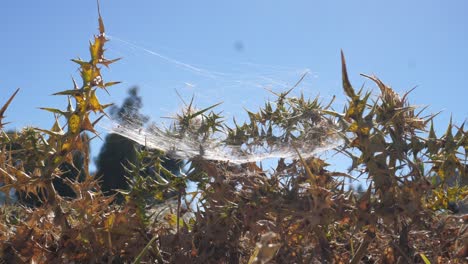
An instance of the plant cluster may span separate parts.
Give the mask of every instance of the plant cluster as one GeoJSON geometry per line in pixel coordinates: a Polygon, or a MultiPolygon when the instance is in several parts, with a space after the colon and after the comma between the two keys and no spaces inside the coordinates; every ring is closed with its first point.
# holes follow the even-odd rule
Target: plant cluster
{"type": "Polygon", "coordinates": [[[97,181],[89,171],[86,131],[98,135],[93,126],[105,115],[104,109],[109,105],[99,103],[96,93],[119,82],[104,82],[100,66],[107,67],[115,61],[104,58],[106,38],[103,21],[99,13],[99,33],[90,45],[90,61],[74,60],[79,66],[82,82],[81,87],[74,81],[74,88],[56,93],[68,97],[68,109],[42,108],[55,114],[55,122],[51,129],[27,128],[14,135],[3,132],[4,113],[18,91],[14,93],[0,110],[0,190],[8,193],[12,188],[23,194],[38,197],[43,201],[39,207],[4,205],[0,210],[0,259],[8,263],[125,263],[129,262],[190,263],[463,263],[468,255],[467,216],[450,213],[447,209],[466,200],[468,189],[465,184],[467,176],[468,133],[463,125],[455,126],[451,121],[444,135],[436,136],[432,115],[425,116],[408,102],[408,94],[401,96],[376,77],[363,75],[376,84],[380,92],[376,98],[362,89],[357,92],[349,82],[345,60],[342,54],[342,70],[343,88],[349,102],[341,112],[332,108],[333,102],[325,105],[317,99],[289,96],[291,90],[276,95],[276,99],[258,110],[248,112],[249,119],[231,128],[211,106],[197,112],[191,103],[176,118],[174,127],[167,132],[177,139],[189,136],[206,143],[224,130],[226,137],[224,141],[248,154],[259,148],[289,145],[296,149],[296,159],[278,159],[274,171],[264,170],[259,163],[249,162],[241,164],[204,159],[203,152],[187,161],[188,169],[185,174],[176,175],[163,166],[161,151],[145,149],[139,151],[135,162],[126,168],[130,189],[121,193],[126,200],[121,204],[113,203],[115,196],[104,196],[97,181]],[[350,167],[348,172],[330,171],[328,162],[318,157],[304,157],[299,150],[305,146],[315,149],[339,141],[343,143],[335,150],[349,159],[350,167]],[[81,171],[86,176],[81,179],[63,179],[76,195],[65,198],[55,190],[54,179],[64,177],[64,164],[81,171]],[[344,183],[355,176],[368,182],[367,190],[357,194],[344,183]],[[85,161],[78,169],[72,156],[77,152],[82,153],[85,161]],[[96,120],[91,121],[91,112],[100,114],[96,120]]]}

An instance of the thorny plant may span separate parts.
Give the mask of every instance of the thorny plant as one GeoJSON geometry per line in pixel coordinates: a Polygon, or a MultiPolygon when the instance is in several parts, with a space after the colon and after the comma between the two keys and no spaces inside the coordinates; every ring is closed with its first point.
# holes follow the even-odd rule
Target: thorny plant
{"type": "MultiPolygon", "coordinates": [[[[153,143],[145,146],[159,150],[141,149],[136,163],[127,168],[131,189],[125,192],[126,202],[120,206],[112,204],[113,197],[104,197],[85,163],[85,181],[66,180],[76,194],[75,198],[63,198],[54,190],[53,179],[61,176],[60,165],[66,163],[73,165],[72,154],[76,151],[88,153],[80,135],[85,131],[96,133],[94,126],[102,116],[91,123],[90,112],[103,114],[107,105],[101,105],[96,95],[98,89],[105,89],[117,82],[104,83],[99,65],[107,66],[116,61],[104,59],[105,30],[99,14],[99,32],[90,46],[91,60],[72,60],[80,66],[82,85],[56,94],[69,96],[67,110],[43,108],[55,114],[55,124],[51,130],[26,129],[11,137],[2,129],[0,155],[0,189],[7,192],[11,189],[41,197],[44,201],[41,207],[30,208],[14,205],[1,207],[0,236],[0,258],[6,262],[67,263],[76,262],[99,263],[146,262],[169,263],[407,263],[462,263],[467,256],[466,216],[449,215],[445,210],[450,203],[466,199],[466,184],[468,137],[463,125],[458,127],[450,123],[444,135],[437,137],[432,122],[433,116],[423,117],[407,100],[407,93],[402,98],[376,77],[364,75],[375,83],[380,91],[378,98],[371,98],[371,92],[356,91],[349,82],[344,56],[342,60],[343,87],[349,102],[342,112],[332,109],[332,102],[324,106],[317,100],[289,96],[290,90],[276,95],[276,100],[265,104],[258,112],[248,111],[249,119],[241,125],[228,126],[219,113],[212,112],[215,106],[196,111],[192,101],[176,119],[174,127],[166,131],[153,126],[144,136],[155,135],[153,143]],[[351,164],[349,173],[329,171],[327,161],[312,155],[317,150],[331,145],[349,158],[351,164]],[[177,177],[161,166],[161,150],[178,158],[186,158],[189,165],[187,173],[177,177]],[[360,196],[344,188],[344,179],[358,173],[370,183],[368,189],[360,196]],[[279,157],[275,171],[265,171],[258,162],[266,157],[279,157]],[[60,116],[66,120],[66,128],[59,124],[60,116]],[[196,184],[194,192],[187,189],[188,184],[196,184]],[[22,147],[13,150],[13,142],[22,147]]],[[[0,110],[0,125],[3,129],[4,114],[16,91],[0,110]]],[[[117,132],[130,134],[134,127],[123,125],[117,132]]]]}

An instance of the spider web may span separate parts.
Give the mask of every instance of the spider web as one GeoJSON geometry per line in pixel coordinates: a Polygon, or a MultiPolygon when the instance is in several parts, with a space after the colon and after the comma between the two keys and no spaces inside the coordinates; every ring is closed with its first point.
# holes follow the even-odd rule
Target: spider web
{"type": "MultiPolygon", "coordinates": [[[[302,93],[309,92],[313,83],[310,78],[316,79],[319,75],[306,68],[292,68],[243,62],[229,64],[229,71],[214,71],[169,56],[162,53],[114,36],[109,36],[114,43],[110,50],[120,56],[125,57],[126,65],[131,66],[139,65],[142,69],[152,69],[156,72],[169,72],[177,77],[167,78],[164,83],[158,83],[147,74],[138,81],[142,89],[143,98],[152,97],[151,105],[145,108],[152,112],[166,112],[166,116],[173,116],[178,111],[187,105],[182,97],[180,98],[185,106],[175,105],[176,100],[166,100],[176,93],[181,94],[191,94],[195,97],[198,104],[213,105],[221,101],[223,106],[223,115],[228,121],[235,116],[237,121],[242,121],[247,119],[246,111],[238,111],[243,107],[257,107],[266,100],[262,93],[270,94],[273,89],[285,90],[292,87],[291,83],[295,83],[300,76],[307,75],[298,88],[302,93]],[[161,85],[170,87],[158,91],[158,96],[144,94],[156,86],[161,85]]],[[[106,128],[109,132],[121,135],[149,148],[156,149],[163,151],[170,157],[178,159],[188,159],[201,158],[209,160],[226,161],[237,164],[262,161],[266,159],[279,158],[298,158],[298,154],[306,158],[336,147],[342,143],[337,134],[337,125],[322,121],[320,129],[311,129],[305,133],[297,140],[285,142],[280,140],[265,142],[254,145],[245,144],[239,145],[226,144],[226,131],[220,131],[208,139],[200,139],[197,135],[188,133],[182,135],[174,132],[169,132],[168,125],[161,120],[147,128],[141,126],[141,122],[128,118],[120,123],[112,121],[111,125],[106,128]]],[[[229,121],[225,124],[233,126],[229,121]]]]}
{"type": "Polygon", "coordinates": [[[208,139],[202,139],[195,134],[190,133],[186,133],[182,135],[175,133],[174,130],[169,130],[153,124],[153,125],[146,129],[142,128],[138,123],[128,119],[125,123],[117,124],[116,122],[109,132],[123,136],[151,149],[157,149],[165,152],[169,157],[177,159],[201,159],[223,161],[239,164],[262,161],[266,159],[279,158],[291,159],[298,158],[299,153],[304,159],[339,146],[342,142],[337,133],[334,126],[329,123],[327,130],[327,135],[323,135],[324,127],[324,122],[320,130],[311,130],[307,133],[301,136],[300,139],[288,142],[265,140],[254,145],[245,144],[239,145],[231,145],[226,142],[225,133],[219,132],[208,139]]]}

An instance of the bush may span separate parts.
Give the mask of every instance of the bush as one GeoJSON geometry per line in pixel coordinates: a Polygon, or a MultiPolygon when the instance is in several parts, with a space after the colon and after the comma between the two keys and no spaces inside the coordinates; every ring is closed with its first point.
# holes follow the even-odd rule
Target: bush
{"type": "MultiPolygon", "coordinates": [[[[2,206],[0,226],[0,258],[9,263],[36,262],[45,263],[97,262],[218,263],[375,263],[448,263],[462,263],[467,254],[466,216],[452,215],[445,210],[450,202],[457,202],[466,198],[467,187],[456,183],[466,179],[467,166],[468,136],[464,126],[449,125],[444,135],[437,137],[432,122],[433,116],[422,117],[408,101],[408,95],[400,96],[376,77],[363,75],[377,85],[380,95],[372,101],[370,92],[356,91],[349,82],[344,56],[342,60],[343,89],[349,101],[342,112],[331,109],[332,102],[324,106],[316,99],[289,96],[290,90],[277,95],[275,102],[268,102],[257,112],[249,111],[249,121],[230,127],[224,123],[221,116],[213,111],[214,106],[197,111],[190,105],[179,116],[173,129],[168,131],[152,130],[176,141],[190,141],[200,152],[185,153],[191,166],[186,175],[175,175],[161,165],[162,151],[145,149],[138,152],[134,163],[126,168],[132,184],[122,205],[111,204],[114,198],[103,195],[98,184],[88,171],[88,155],[83,161],[84,180],[64,179],[63,164],[74,165],[73,152],[87,153],[82,134],[95,133],[94,126],[102,117],[107,106],[100,103],[96,94],[118,83],[103,81],[100,65],[108,66],[116,61],[104,58],[105,31],[102,19],[99,14],[99,32],[90,46],[90,61],[72,60],[79,65],[82,81],[81,87],[74,82],[74,88],[56,94],[68,96],[68,109],[42,108],[55,114],[55,123],[51,129],[24,129],[19,136],[23,162],[18,163],[8,135],[3,132],[1,136],[0,169],[1,190],[7,193],[12,188],[24,193],[35,195],[42,193],[45,202],[37,208],[2,206]],[[351,173],[330,171],[326,161],[308,154],[338,142],[336,150],[349,157],[351,173]],[[264,171],[255,161],[261,149],[273,150],[285,147],[288,159],[279,158],[274,172],[264,171]],[[344,179],[351,178],[358,173],[371,184],[359,197],[344,188],[344,179]],[[74,198],[64,199],[52,183],[59,177],[74,191],[74,198]],[[216,160],[212,151],[201,144],[232,152],[216,160]],[[99,113],[100,117],[91,122],[90,112],[99,113]],[[195,191],[186,190],[190,181],[197,186],[195,191]],[[149,167],[156,177],[144,177],[149,167]],[[245,160],[228,160],[242,154],[245,160]],[[227,135],[223,140],[216,137],[219,133],[227,135]],[[60,125],[60,120],[66,120],[66,126],[60,125]]],[[[1,119],[16,92],[0,111],[1,119]]],[[[180,149],[173,149],[169,154],[181,157],[180,149]]]]}

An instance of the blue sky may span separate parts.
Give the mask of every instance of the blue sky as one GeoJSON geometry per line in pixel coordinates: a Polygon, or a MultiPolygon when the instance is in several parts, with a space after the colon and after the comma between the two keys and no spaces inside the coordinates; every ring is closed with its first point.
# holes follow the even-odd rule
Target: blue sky
{"type": "MultiPolygon", "coordinates": [[[[123,57],[122,61],[103,71],[104,80],[124,82],[110,89],[111,96],[104,93],[99,94],[101,102],[121,103],[129,86],[138,85],[144,100],[144,112],[157,121],[159,117],[174,114],[182,104],[175,91],[181,92],[187,100],[194,94],[198,106],[203,107],[219,102],[225,102],[220,108],[229,118],[242,112],[243,107],[253,109],[272,96],[264,88],[281,91],[294,84],[306,70],[310,73],[297,91],[312,97],[319,94],[326,100],[334,94],[338,96],[336,108],[340,109],[345,100],[341,88],[340,63],[340,48],[346,53],[350,78],[356,88],[366,82],[368,88],[375,87],[358,73],[375,74],[400,93],[419,86],[411,95],[411,102],[418,105],[430,105],[428,113],[444,110],[438,119],[440,132],[444,130],[451,113],[458,124],[468,117],[468,109],[465,105],[468,95],[468,65],[468,15],[468,2],[460,0],[456,1],[273,1],[262,0],[212,1],[101,0],[101,10],[110,40],[106,57],[123,57]]],[[[88,59],[88,41],[97,31],[97,8],[94,0],[55,0],[35,1],[17,0],[3,2],[0,11],[0,25],[2,62],[0,66],[0,99],[3,103],[18,86],[21,90],[8,110],[6,121],[12,122],[10,128],[20,128],[27,125],[49,128],[53,120],[51,114],[36,108],[41,107],[65,108],[66,98],[50,96],[53,92],[72,88],[71,76],[79,79],[76,65],[69,60],[78,57],[88,59]]],[[[100,143],[95,141],[93,153],[97,155],[100,143]]]]}

